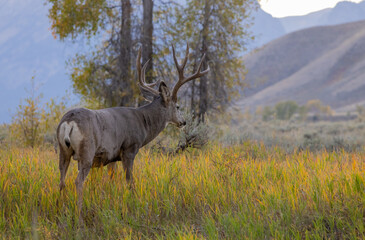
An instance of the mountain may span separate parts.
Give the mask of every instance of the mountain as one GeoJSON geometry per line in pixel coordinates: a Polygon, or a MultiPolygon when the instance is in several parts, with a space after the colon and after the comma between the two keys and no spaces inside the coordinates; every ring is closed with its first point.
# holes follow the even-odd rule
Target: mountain
{"type": "Polygon", "coordinates": [[[1,2],[0,7],[0,110],[0,123],[11,121],[11,114],[15,113],[17,107],[20,103],[20,99],[24,98],[29,95],[25,89],[30,89],[30,84],[32,76],[34,76],[36,84],[40,86],[38,92],[43,94],[44,101],[57,96],[62,97],[71,86],[71,83],[67,74],[65,63],[68,58],[74,55],[76,49],[83,49],[78,45],[66,42],[61,42],[53,37],[50,30],[50,24],[47,16],[49,6],[44,5],[44,0],[9,0],[1,2]]]}
{"type": "Polygon", "coordinates": [[[291,33],[269,43],[262,48],[244,57],[247,70],[246,81],[248,86],[243,93],[244,97],[237,103],[239,107],[254,109],[259,106],[272,105],[280,101],[293,100],[302,105],[312,99],[319,99],[336,110],[347,110],[353,108],[358,104],[365,105],[365,21],[356,22],[333,26],[315,27],[291,33]]]}
{"type": "Polygon", "coordinates": [[[272,40],[284,35],[286,32],[280,20],[267,13],[260,8],[255,12],[253,14],[254,22],[252,28],[251,26],[251,30],[255,37],[255,40],[252,45],[251,48],[255,48],[263,45],[271,41],[272,40]]]}
{"type": "Polygon", "coordinates": [[[253,14],[254,21],[251,31],[255,37],[255,41],[249,46],[249,49],[254,49],[263,46],[267,43],[284,35],[295,31],[316,26],[323,26],[334,25],[363,20],[365,20],[365,1],[358,3],[344,1],[339,3],[333,8],[329,8],[302,16],[295,16],[280,18],[276,18],[264,11],[260,8],[255,12],[253,14]]]}
{"type": "Polygon", "coordinates": [[[286,33],[288,33],[299,30],[315,26],[320,26],[333,25],[351,22],[362,20],[365,20],[365,1],[358,3],[344,1],[338,3],[334,8],[330,8],[319,11],[302,16],[296,16],[280,18],[279,20],[284,28],[286,33]]]}

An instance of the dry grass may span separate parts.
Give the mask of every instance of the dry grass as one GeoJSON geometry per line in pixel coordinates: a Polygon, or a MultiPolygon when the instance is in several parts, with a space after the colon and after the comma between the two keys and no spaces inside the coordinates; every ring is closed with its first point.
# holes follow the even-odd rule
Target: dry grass
{"type": "Polygon", "coordinates": [[[263,145],[246,142],[239,145],[223,148],[218,145],[212,145],[201,151],[194,151],[172,157],[151,152],[145,149],[140,152],[135,162],[135,193],[129,190],[122,171],[110,180],[105,169],[94,170],[87,179],[84,192],[85,228],[80,228],[77,221],[75,184],[77,165],[72,161],[66,180],[66,193],[60,197],[58,190],[59,177],[57,157],[54,152],[24,149],[0,149],[0,238],[69,239],[129,239],[145,238],[162,239],[218,239],[222,238],[235,239],[262,239],[266,238],[283,239],[302,239],[306,238],[323,239],[365,239],[365,155],[361,153],[334,152],[329,153],[325,151],[312,153],[306,151],[289,154],[278,148],[266,149],[263,145]]]}
{"type": "Polygon", "coordinates": [[[219,140],[227,145],[241,143],[247,141],[252,141],[261,142],[267,147],[274,147],[279,146],[289,152],[293,152],[299,149],[314,151],[320,151],[324,150],[331,151],[339,151],[344,150],[348,152],[358,152],[364,150],[365,142],[365,121],[361,119],[351,121],[333,122],[320,122],[290,121],[283,121],[275,120],[266,122],[254,118],[250,120],[241,119],[236,125],[221,127],[223,133],[219,140]]]}

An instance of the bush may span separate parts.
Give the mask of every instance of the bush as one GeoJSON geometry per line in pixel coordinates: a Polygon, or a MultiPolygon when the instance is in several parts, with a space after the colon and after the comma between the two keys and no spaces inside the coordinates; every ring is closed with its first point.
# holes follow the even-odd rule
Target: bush
{"type": "Polygon", "coordinates": [[[265,106],[263,110],[262,111],[262,120],[265,121],[269,121],[273,119],[274,117],[275,111],[268,106],[265,106]]]}
{"type": "Polygon", "coordinates": [[[305,149],[312,151],[317,151],[321,149],[322,147],[321,139],[319,137],[317,133],[306,133],[308,134],[304,134],[303,139],[304,137],[303,144],[302,148],[305,149]]]}
{"type": "Polygon", "coordinates": [[[285,101],[287,102],[283,102],[276,104],[275,109],[276,114],[276,118],[280,120],[288,120],[298,111],[299,107],[297,103],[293,101],[285,101]]]}
{"type": "Polygon", "coordinates": [[[189,147],[196,148],[201,148],[208,143],[209,140],[211,135],[211,130],[208,124],[203,122],[200,122],[197,118],[193,118],[193,114],[190,114],[185,117],[186,122],[186,126],[184,127],[180,133],[178,146],[176,150],[176,152],[182,151],[189,147]]]}

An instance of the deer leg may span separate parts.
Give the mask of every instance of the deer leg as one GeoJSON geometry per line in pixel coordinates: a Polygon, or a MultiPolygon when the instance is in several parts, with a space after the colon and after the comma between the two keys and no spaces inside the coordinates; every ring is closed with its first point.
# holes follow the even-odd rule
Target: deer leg
{"type": "Polygon", "coordinates": [[[60,178],[60,182],[59,187],[61,192],[65,187],[65,178],[70,162],[71,155],[70,153],[63,150],[62,147],[63,146],[60,146],[59,157],[59,162],[60,178]]]}
{"type": "Polygon", "coordinates": [[[79,170],[79,172],[75,182],[77,191],[77,194],[78,206],[80,210],[82,206],[82,202],[83,186],[84,182],[87,176],[90,171],[91,168],[90,167],[86,167],[79,170]]]}
{"type": "Polygon", "coordinates": [[[122,161],[124,169],[126,173],[126,179],[128,183],[129,183],[131,188],[133,187],[133,174],[132,174],[134,158],[138,152],[139,148],[137,147],[133,147],[123,151],[123,156],[122,154],[123,159],[122,161]]]}
{"type": "Polygon", "coordinates": [[[81,166],[81,170],[80,168],[75,182],[76,186],[77,194],[77,203],[79,214],[79,221],[82,226],[83,224],[82,211],[83,193],[83,185],[85,180],[87,176],[90,171],[91,167],[89,166],[81,166]]]}
{"type": "Polygon", "coordinates": [[[75,182],[77,193],[77,203],[79,214],[79,221],[82,226],[83,224],[82,212],[83,192],[83,186],[84,182],[92,167],[93,160],[94,156],[94,152],[95,152],[93,147],[89,145],[89,147],[84,147],[80,149],[80,158],[78,162],[78,174],[75,182]]]}

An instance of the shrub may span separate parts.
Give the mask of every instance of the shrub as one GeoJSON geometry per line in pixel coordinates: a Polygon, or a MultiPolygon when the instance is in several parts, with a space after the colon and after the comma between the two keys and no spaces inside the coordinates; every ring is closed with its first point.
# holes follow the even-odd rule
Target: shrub
{"type": "Polygon", "coordinates": [[[269,121],[273,119],[274,117],[275,112],[271,107],[267,106],[266,105],[262,111],[262,120],[265,121],[269,121]]]}
{"type": "Polygon", "coordinates": [[[198,118],[193,118],[193,114],[190,114],[185,117],[186,122],[186,126],[184,127],[180,133],[178,146],[176,150],[176,152],[182,151],[189,147],[196,148],[201,148],[208,143],[209,140],[211,135],[211,130],[208,124],[203,122],[199,122],[198,118]]]}

